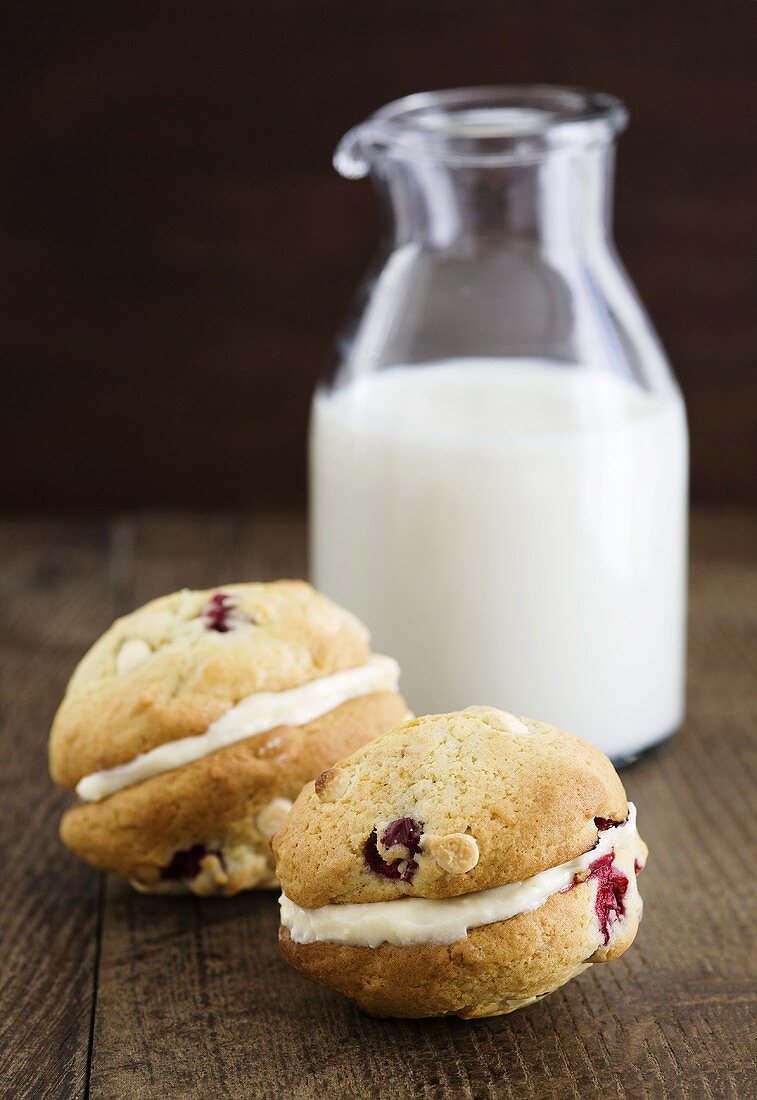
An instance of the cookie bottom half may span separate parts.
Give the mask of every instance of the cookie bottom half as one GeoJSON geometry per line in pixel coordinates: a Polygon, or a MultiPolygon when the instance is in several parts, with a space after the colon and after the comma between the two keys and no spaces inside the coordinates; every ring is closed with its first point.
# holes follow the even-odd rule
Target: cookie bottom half
{"type": "Polygon", "coordinates": [[[595,962],[610,961],[620,956],[634,941],[643,906],[634,881],[628,888],[625,917],[615,925],[605,946],[595,911],[596,884],[584,882],[566,892],[553,895],[538,909],[503,921],[471,929],[466,939],[447,944],[428,943],[398,947],[385,943],[376,948],[319,943],[295,944],[284,927],[280,931],[280,949],[284,959],[310,979],[339,991],[354,999],[362,1010],[374,1016],[420,1017],[450,1015],[471,1018],[506,1014],[550,994],[595,962]]]}
{"type": "Polygon", "coordinates": [[[408,709],[403,698],[395,693],[378,693],[353,699],[304,726],[283,726],[247,739],[188,764],[117,792],[100,802],[79,804],[63,815],[60,831],[63,842],[94,867],[130,878],[137,889],[148,892],[187,892],[229,895],[251,887],[276,885],[270,839],[302,787],[333,763],[403,721],[408,709]]]}

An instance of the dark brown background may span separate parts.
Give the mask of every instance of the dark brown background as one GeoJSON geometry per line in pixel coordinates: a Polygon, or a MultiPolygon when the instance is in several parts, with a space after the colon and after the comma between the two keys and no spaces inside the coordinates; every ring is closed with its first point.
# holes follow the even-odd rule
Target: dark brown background
{"type": "Polygon", "coordinates": [[[538,81],[577,83],[612,91],[628,101],[633,122],[620,147],[616,231],[623,255],[652,313],[683,384],[693,430],[693,493],[700,499],[747,502],[757,492],[757,321],[755,317],[757,158],[754,129],[757,4],[748,0],[586,0],[319,0],[140,0],[63,4],[24,0],[5,4],[0,88],[2,191],[0,333],[2,367],[0,507],[254,506],[296,502],[304,496],[304,443],[309,392],[329,357],[331,337],[375,242],[376,224],[370,187],[342,182],[330,169],[330,152],[342,132],[384,101],[415,90],[468,83],[538,81]]]}

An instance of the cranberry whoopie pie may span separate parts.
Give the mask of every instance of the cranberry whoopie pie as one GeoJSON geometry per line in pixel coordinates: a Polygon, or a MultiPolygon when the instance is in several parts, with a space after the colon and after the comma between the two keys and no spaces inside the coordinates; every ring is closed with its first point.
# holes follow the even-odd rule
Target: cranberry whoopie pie
{"type": "Polygon", "coordinates": [[[81,802],[62,817],[61,837],[72,850],[95,867],[128,877],[140,891],[233,894],[242,889],[275,884],[270,840],[302,787],[336,760],[404,720],[408,710],[397,690],[399,670],[393,659],[372,654],[367,631],[357,619],[299,580],[229,585],[207,591],[181,591],[156,600],[117,621],[91,648],[75,671],[53,724],[50,741],[50,770],[56,783],[75,789],[81,802]]]}
{"type": "Polygon", "coordinates": [[[646,860],[646,847],[636,831],[635,812],[610,761],[599,750],[552,726],[480,706],[462,712],[417,718],[376,739],[305,786],[273,843],[282,890],[280,947],[285,959],[309,978],[347,994],[373,1015],[415,1017],[455,1014],[465,1018],[504,1014],[544,997],[593,964],[618,958],[632,943],[643,911],[635,877],[646,860]]]}

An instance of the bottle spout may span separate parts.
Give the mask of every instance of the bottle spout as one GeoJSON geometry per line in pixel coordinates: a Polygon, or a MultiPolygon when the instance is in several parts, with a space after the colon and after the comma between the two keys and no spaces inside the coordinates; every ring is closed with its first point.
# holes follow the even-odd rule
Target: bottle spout
{"type": "Polygon", "coordinates": [[[333,165],[337,172],[347,179],[362,179],[369,173],[372,159],[370,154],[371,138],[370,127],[364,123],[349,130],[340,141],[333,155],[333,165]]]}

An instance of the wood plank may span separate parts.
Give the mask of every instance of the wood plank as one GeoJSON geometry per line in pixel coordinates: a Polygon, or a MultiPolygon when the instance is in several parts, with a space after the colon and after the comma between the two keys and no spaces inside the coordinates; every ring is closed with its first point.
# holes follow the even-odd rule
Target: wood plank
{"type": "Polygon", "coordinates": [[[107,568],[109,545],[105,523],[77,524],[25,521],[0,526],[0,698],[2,710],[0,717],[0,850],[3,866],[3,887],[0,893],[0,1094],[15,1099],[38,1097],[72,1100],[85,1094],[95,978],[98,899],[104,879],[84,867],[58,843],[57,823],[68,796],[53,788],[48,776],[46,744],[50,721],[76,660],[112,617],[107,568]]]}
{"type": "MultiPolygon", "coordinates": [[[[343,998],[302,981],[282,964],[275,949],[277,906],[273,894],[248,895],[225,901],[140,898],[121,883],[110,882],[105,913],[91,1092],[96,1100],[158,1095],[190,1097],[428,1097],[745,1096],[757,1087],[751,1025],[755,991],[749,880],[743,873],[745,831],[751,823],[742,812],[754,788],[753,700],[747,683],[757,655],[755,579],[750,567],[757,551],[757,525],[746,517],[706,515],[694,524],[690,705],[686,727],[672,746],[628,771],[625,777],[653,853],[643,881],[648,911],[636,946],[619,963],[594,969],[544,1002],[510,1017],[483,1021],[378,1021],[366,1018],[343,998]]],[[[231,577],[298,573],[303,563],[302,529],[295,521],[147,521],[128,529],[135,602],[179,584],[207,584],[231,577]]]]}

